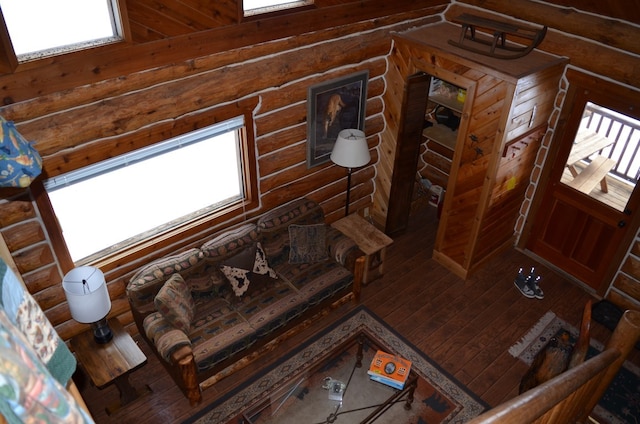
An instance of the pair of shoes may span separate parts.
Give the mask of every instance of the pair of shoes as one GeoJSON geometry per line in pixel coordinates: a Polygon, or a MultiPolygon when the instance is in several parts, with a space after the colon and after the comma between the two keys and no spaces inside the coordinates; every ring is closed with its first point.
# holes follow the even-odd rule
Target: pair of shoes
{"type": "Polygon", "coordinates": [[[528,283],[529,278],[523,274],[523,270],[524,269],[520,268],[514,282],[515,285],[525,297],[530,298],[535,298],[535,293],[528,283]]]}

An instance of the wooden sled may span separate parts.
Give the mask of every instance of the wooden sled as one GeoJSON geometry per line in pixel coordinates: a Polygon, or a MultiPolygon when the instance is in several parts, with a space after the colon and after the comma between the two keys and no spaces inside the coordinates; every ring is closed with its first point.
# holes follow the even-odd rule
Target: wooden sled
{"type": "Polygon", "coordinates": [[[465,13],[453,19],[453,21],[462,25],[460,38],[459,41],[449,40],[450,44],[463,49],[488,56],[500,59],[514,59],[522,57],[529,53],[540,44],[546,35],[547,27],[539,29],[523,27],[478,16],[465,13]],[[522,46],[511,43],[507,45],[507,35],[511,35],[517,38],[531,41],[528,45],[522,46]],[[476,27],[487,29],[491,31],[493,35],[492,40],[486,37],[482,38],[478,37],[476,33],[476,27]]]}

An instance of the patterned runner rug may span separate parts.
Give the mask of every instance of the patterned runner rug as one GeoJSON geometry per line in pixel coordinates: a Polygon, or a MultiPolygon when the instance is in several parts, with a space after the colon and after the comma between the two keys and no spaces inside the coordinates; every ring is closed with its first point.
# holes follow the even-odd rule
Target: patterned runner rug
{"type": "MultiPolygon", "coordinates": [[[[217,400],[195,416],[187,420],[184,424],[203,424],[226,423],[248,407],[268,398],[284,385],[290,384],[294,377],[318,364],[325,355],[363,330],[381,347],[412,361],[412,368],[420,377],[418,388],[411,410],[405,411],[401,404],[395,405],[377,420],[376,423],[411,424],[463,423],[483,412],[488,406],[476,396],[444,371],[439,366],[366,308],[361,306],[351,312],[342,320],[319,333],[311,340],[287,355],[277,364],[261,373],[229,395],[217,400]]],[[[338,418],[337,422],[353,423],[354,416],[344,415],[338,418]]],[[[335,363],[330,364],[333,374],[345,355],[336,357],[335,363]]],[[[370,367],[365,353],[364,367],[370,367]]],[[[295,424],[311,424],[299,421],[295,424]]]]}
{"type": "MultiPolygon", "coordinates": [[[[632,423],[637,424],[640,416],[640,368],[627,361],[623,366],[592,413],[600,424],[619,424],[632,423]]],[[[578,329],[556,316],[553,312],[549,311],[525,334],[521,340],[509,348],[509,353],[529,365],[531,364],[536,354],[548,343],[551,338],[558,336],[564,332],[568,332],[572,343],[576,342],[579,333],[578,329]]],[[[587,355],[587,360],[603,350],[603,344],[592,339],[587,355]]]]}

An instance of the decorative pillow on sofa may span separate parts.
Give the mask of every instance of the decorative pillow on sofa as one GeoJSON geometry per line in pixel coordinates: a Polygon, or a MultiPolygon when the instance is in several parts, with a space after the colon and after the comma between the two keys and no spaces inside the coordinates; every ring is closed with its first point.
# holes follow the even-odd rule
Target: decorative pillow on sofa
{"type": "Polygon", "coordinates": [[[304,263],[312,263],[324,261],[328,258],[326,244],[326,224],[304,225],[295,225],[293,224],[288,227],[290,243],[289,262],[293,264],[304,263]]]}
{"type": "Polygon", "coordinates": [[[190,271],[183,277],[191,292],[192,296],[197,297],[205,297],[218,295],[223,287],[227,285],[227,279],[222,273],[219,268],[219,264],[204,263],[198,268],[190,271]]]}
{"type": "Polygon", "coordinates": [[[195,303],[191,295],[189,287],[185,282],[180,274],[174,274],[163,286],[155,297],[154,304],[157,310],[175,327],[185,332],[189,331],[195,311],[195,303]]]}
{"type": "Polygon", "coordinates": [[[264,280],[256,276],[267,276],[273,279],[278,278],[275,272],[269,265],[265,254],[260,243],[256,243],[255,245],[242,251],[237,255],[223,262],[220,269],[226,277],[230,283],[236,296],[241,296],[246,293],[252,281],[264,280]]]}

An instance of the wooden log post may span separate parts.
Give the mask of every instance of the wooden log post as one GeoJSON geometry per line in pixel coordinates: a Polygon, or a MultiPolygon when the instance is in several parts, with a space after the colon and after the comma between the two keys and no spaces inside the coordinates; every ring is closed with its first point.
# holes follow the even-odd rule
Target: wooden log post
{"type": "Polygon", "coordinates": [[[592,393],[590,401],[585,404],[585,409],[582,413],[581,422],[586,422],[588,416],[596,405],[616,375],[631,351],[640,338],[640,311],[632,310],[627,310],[623,315],[616,327],[605,349],[617,349],[620,353],[619,358],[609,366],[598,386],[592,393]]]}

